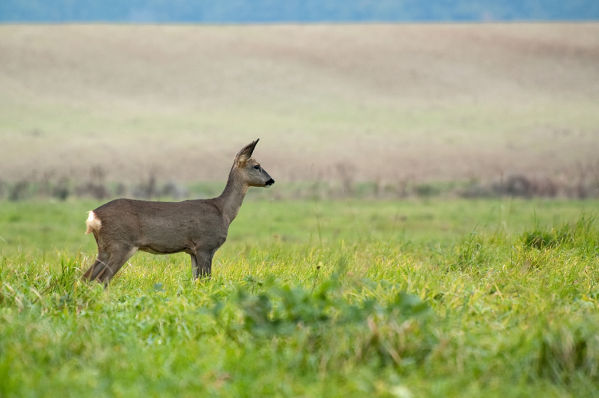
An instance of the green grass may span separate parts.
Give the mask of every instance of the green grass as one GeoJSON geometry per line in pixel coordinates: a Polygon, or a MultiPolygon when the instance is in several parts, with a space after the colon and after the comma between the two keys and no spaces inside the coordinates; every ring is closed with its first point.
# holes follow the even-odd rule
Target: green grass
{"type": "Polygon", "coordinates": [[[249,199],[230,229],[229,239],[215,257],[212,280],[193,282],[188,255],[154,256],[139,253],[122,269],[108,289],[78,280],[82,272],[92,261],[96,248],[91,237],[83,235],[85,211],[99,205],[92,202],[38,202],[0,203],[0,396],[333,396],[432,397],[527,396],[594,396],[599,378],[599,229],[596,219],[598,202],[486,200],[420,201],[389,202],[365,201],[270,202],[249,199]]]}

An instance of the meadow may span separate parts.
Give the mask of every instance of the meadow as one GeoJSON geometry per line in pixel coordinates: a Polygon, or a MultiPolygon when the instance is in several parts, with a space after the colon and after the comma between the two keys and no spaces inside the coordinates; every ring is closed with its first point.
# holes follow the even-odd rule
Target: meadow
{"type": "Polygon", "coordinates": [[[599,23],[270,25],[0,25],[0,397],[84,396],[363,397],[575,397],[596,396],[599,382],[599,226],[598,98],[599,88],[599,23]],[[254,155],[278,182],[272,189],[250,192],[224,246],[215,255],[212,279],[193,281],[188,255],[155,256],[139,253],[129,260],[107,289],[79,278],[96,257],[94,238],[83,234],[86,212],[114,196],[202,198],[220,192],[236,151],[255,138],[262,138],[254,155]]]}
{"type": "Polygon", "coordinates": [[[215,256],[212,279],[192,281],[188,255],[155,256],[141,253],[134,256],[107,288],[79,279],[96,254],[93,238],[83,234],[85,213],[99,202],[74,200],[63,202],[0,202],[0,396],[184,396],[276,396],[485,397],[528,396],[567,397],[596,396],[599,379],[599,228],[596,220],[598,201],[488,199],[484,200],[318,201],[273,201],[249,197],[231,227],[228,240],[215,256]]]}

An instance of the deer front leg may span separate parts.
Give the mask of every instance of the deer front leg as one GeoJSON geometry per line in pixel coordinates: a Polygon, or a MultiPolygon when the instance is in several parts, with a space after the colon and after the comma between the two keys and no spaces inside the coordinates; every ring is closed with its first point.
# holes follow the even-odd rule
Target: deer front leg
{"type": "Polygon", "coordinates": [[[199,277],[204,277],[209,278],[211,274],[211,270],[212,258],[215,251],[207,251],[201,250],[191,255],[192,266],[193,276],[195,280],[199,277]]]}

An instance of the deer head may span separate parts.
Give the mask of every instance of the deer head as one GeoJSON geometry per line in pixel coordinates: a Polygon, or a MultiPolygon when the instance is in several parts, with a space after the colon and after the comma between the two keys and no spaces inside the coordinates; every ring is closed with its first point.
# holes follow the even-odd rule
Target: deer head
{"type": "Polygon", "coordinates": [[[260,140],[258,139],[243,147],[236,155],[233,166],[233,170],[245,185],[249,186],[262,187],[273,185],[275,180],[271,178],[267,171],[263,169],[259,163],[251,157],[257,143],[260,140]]]}

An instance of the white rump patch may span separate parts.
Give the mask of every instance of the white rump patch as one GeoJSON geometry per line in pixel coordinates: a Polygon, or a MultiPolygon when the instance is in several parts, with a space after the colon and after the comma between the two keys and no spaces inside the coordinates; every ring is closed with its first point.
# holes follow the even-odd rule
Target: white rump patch
{"type": "Polygon", "coordinates": [[[102,225],[101,221],[92,210],[88,212],[88,217],[86,221],[86,234],[88,234],[94,231],[99,231],[102,225]]]}

